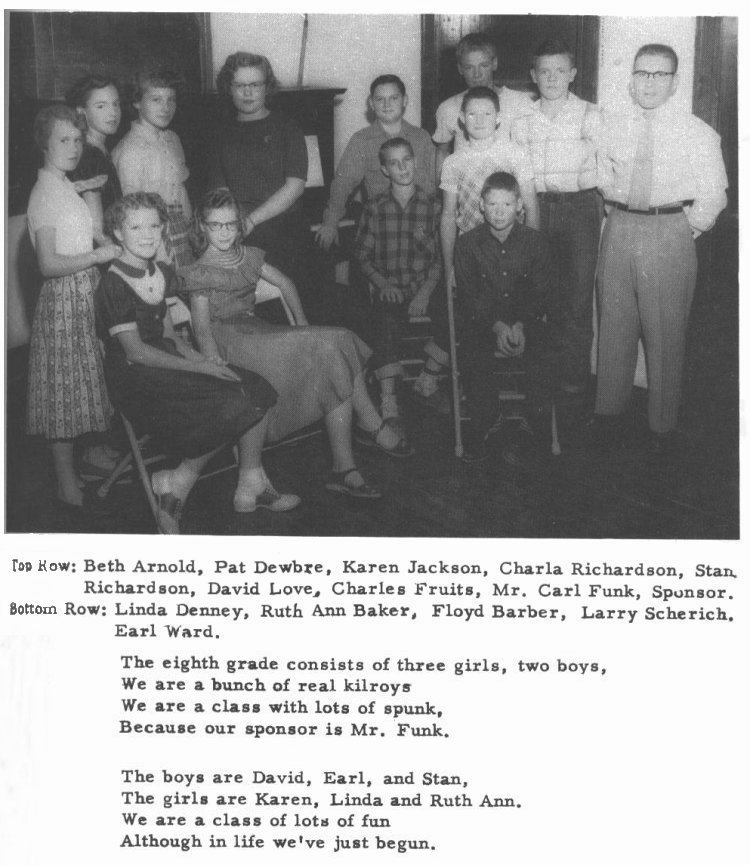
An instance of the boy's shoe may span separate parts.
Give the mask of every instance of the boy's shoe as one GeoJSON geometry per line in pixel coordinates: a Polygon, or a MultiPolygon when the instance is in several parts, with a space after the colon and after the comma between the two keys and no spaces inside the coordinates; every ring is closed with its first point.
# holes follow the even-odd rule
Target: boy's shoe
{"type": "Polygon", "coordinates": [[[478,463],[488,459],[489,453],[486,435],[474,434],[466,437],[466,441],[464,447],[464,452],[461,458],[462,462],[470,465],[478,463]]]}
{"type": "Polygon", "coordinates": [[[416,402],[428,409],[442,415],[450,415],[452,411],[451,401],[448,395],[442,389],[438,389],[432,394],[428,396],[424,396],[416,390],[412,393],[416,402]]]}
{"type": "Polygon", "coordinates": [[[301,502],[300,496],[288,493],[282,494],[278,493],[269,481],[262,491],[255,493],[249,490],[236,490],[234,498],[234,511],[240,513],[252,513],[258,508],[264,508],[276,513],[289,511],[297,507],[301,502]]]}

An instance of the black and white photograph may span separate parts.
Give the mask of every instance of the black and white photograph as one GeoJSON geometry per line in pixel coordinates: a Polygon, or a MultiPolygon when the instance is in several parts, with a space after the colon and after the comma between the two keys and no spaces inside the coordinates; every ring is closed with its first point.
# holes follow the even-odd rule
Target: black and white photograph
{"type": "Polygon", "coordinates": [[[739,164],[748,133],[739,95],[746,22],[736,7],[482,4],[468,12],[402,5],[192,9],[188,4],[5,10],[5,541],[0,569],[0,865],[5,866],[459,866],[747,866],[748,595],[739,463],[747,437],[740,340],[739,164]]]}
{"type": "Polygon", "coordinates": [[[6,531],[11,532],[217,535],[728,539],[739,535],[737,17],[624,18],[584,15],[387,15],[18,11],[6,13],[7,269],[6,316],[6,531]]]}

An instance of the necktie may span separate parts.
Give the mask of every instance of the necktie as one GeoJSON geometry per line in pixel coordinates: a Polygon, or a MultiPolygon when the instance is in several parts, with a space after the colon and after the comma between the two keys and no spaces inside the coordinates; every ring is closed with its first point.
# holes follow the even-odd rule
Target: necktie
{"type": "Polygon", "coordinates": [[[652,179],[654,143],[652,111],[645,111],[643,117],[643,126],[634,158],[628,202],[630,208],[638,210],[646,210],[650,207],[652,179]]]}

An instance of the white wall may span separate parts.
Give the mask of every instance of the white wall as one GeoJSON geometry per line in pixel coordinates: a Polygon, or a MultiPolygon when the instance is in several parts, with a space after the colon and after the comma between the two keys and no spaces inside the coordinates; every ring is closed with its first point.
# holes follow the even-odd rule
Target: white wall
{"type": "MultiPolygon", "coordinates": [[[[335,160],[339,158],[351,134],[366,124],[366,101],[371,80],[383,73],[395,73],[404,80],[410,98],[406,119],[420,125],[420,59],[421,51],[419,15],[347,15],[316,13],[309,15],[304,85],[347,87],[336,109],[335,160]]],[[[211,24],[214,73],[218,72],[227,55],[239,50],[265,54],[269,59],[282,86],[296,86],[300,52],[303,16],[297,14],[211,13],[211,24]]]]}
{"type": "Polygon", "coordinates": [[[689,111],[692,106],[694,47],[696,22],[694,17],[628,18],[603,17],[601,21],[600,42],[599,105],[613,108],[624,107],[630,104],[628,88],[634,55],[640,46],[650,43],[668,44],[675,49],[679,59],[679,88],[673,98],[689,111]]]}

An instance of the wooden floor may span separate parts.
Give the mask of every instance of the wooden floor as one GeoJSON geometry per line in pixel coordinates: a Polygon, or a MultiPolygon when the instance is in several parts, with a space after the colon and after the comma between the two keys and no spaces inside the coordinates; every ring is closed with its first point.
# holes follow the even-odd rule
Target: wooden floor
{"type": "MultiPolygon", "coordinates": [[[[297,492],[304,500],[300,508],[287,514],[234,515],[231,506],[235,477],[231,470],[200,482],[187,504],[182,523],[184,534],[205,535],[626,538],[725,539],[739,537],[737,293],[725,287],[723,292],[698,293],[692,316],[679,453],[673,461],[649,458],[638,434],[624,449],[607,453],[585,443],[584,426],[592,408],[592,389],[583,397],[559,402],[558,411],[563,454],[554,458],[543,440],[525,468],[515,470],[503,464],[498,452],[487,462],[468,467],[454,457],[450,418],[437,416],[415,406],[406,405],[407,420],[417,452],[413,458],[398,461],[372,449],[358,448],[357,459],[368,476],[382,484],[385,494],[381,501],[358,501],[328,493],[324,487],[330,458],[322,434],[295,445],[266,453],[267,472],[279,489],[297,492]]],[[[138,482],[117,486],[110,495],[112,514],[105,516],[72,515],[56,506],[51,495],[53,474],[45,444],[22,433],[24,404],[23,358],[9,358],[6,527],[7,532],[82,533],[154,533],[154,523],[138,482]]],[[[645,431],[645,392],[634,390],[633,419],[637,430],[645,431]]]]}

